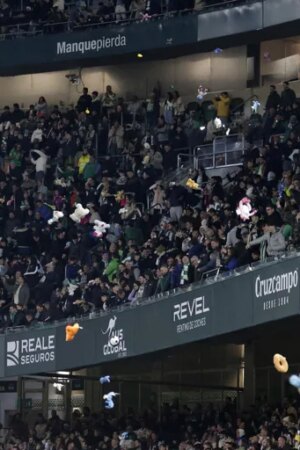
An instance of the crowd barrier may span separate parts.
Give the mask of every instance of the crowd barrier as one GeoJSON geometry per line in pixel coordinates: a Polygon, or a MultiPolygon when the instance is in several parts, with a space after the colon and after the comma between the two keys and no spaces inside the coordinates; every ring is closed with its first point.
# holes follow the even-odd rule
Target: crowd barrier
{"type": "Polygon", "coordinates": [[[81,328],[73,341],[65,342],[65,322],[27,329],[8,329],[0,337],[0,377],[17,376],[73,369],[153,352],[238,331],[265,323],[299,315],[300,311],[299,272],[300,254],[296,253],[292,255],[286,255],[277,261],[241,269],[231,274],[220,275],[217,280],[209,279],[202,285],[196,284],[141,301],[141,305],[137,305],[107,312],[93,313],[86,317],[67,320],[69,324],[79,323],[81,328]]]}

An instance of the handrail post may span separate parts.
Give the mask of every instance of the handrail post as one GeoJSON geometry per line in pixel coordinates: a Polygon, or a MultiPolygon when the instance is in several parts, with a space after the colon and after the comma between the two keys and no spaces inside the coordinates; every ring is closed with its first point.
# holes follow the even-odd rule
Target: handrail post
{"type": "Polygon", "coordinates": [[[180,154],[178,154],[177,159],[177,169],[179,169],[181,164],[181,159],[180,154]]]}
{"type": "Polygon", "coordinates": [[[215,168],[215,161],[216,145],[216,139],[217,139],[216,137],[213,141],[213,168],[215,168]]]}

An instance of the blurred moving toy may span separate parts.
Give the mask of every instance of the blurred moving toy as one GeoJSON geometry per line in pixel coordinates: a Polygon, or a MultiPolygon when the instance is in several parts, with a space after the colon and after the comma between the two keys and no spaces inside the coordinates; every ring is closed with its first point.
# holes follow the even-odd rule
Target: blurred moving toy
{"type": "Polygon", "coordinates": [[[75,284],[70,283],[67,288],[68,292],[70,296],[74,296],[75,291],[79,288],[79,286],[75,284]]]}
{"type": "Polygon", "coordinates": [[[208,94],[208,89],[203,87],[201,84],[198,89],[198,91],[197,100],[201,101],[204,97],[205,96],[208,94]]]}
{"type": "Polygon", "coordinates": [[[291,385],[299,390],[300,388],[300,376],[294,374],[289,377],[289,382],[291,385]]]}
{"type": "Polygon", "coordinates": [[[121,341],[120,340],[118,336],[114,336],[110,339],[110,344],[113,346],[119,345],[117,344],[121,341]]]}
{"type": "Polygon", "coordinates": [[[111,379],[110,381],[110,375],[106,375],[108,376],[100,377],[99,380],[101,384],[110,383],[111,379]]]}
{"type": "Polygon", "coordinates": [[[189,178],[186,183],[186,186],[191,189],[196,190],[200,190],[200,188],[199,184],[194,181],[193,179],[189,178]]]}
{"type": "Polygon", "coordinates": [[[70,213],[70,217],[74,222],[79,223],[80,223],[82,219],[86,217],[90,212],[88,208],[83,208],[81,204],[79,203],[77,204],[75,204],[75,210],[71,215],[70,213]]]}
{"type": "Polygon", "coordinates": [[[73,341],[73,340],[80,329],[84,329],[81,327],[80,327],[78,323],[76,323],[72,326],[73,325],[67,325],[65,329],[66,335],[66,342],[68,342],[73,341]]]}
{"type": "Polygon", "coordinates": [[[273,359],[274,366],[277,371],[281,373],[285,373],[288,372],[289,366],[286,358],[280,354],[274,354],[273,359]]]}
{"type": "Polygon", "coordinates": [[[236,208],[236,211],[237,215],[244,221],[249,220],[250,217],[256,214],[257,210],[252,209],[251,203],[249,198],[245,197],[240,200],[237,210],[236,208]]]}
{"type": "Polygon", "coordinates": [[[115,407],[113,398],[119,395],[119,393],[111,392],[103,396],[103,398],[105,401],[105,408],[107,409],[111,409],[115,407]]]}
{"type": "Polygon", "coordinates": [[[59,221],[59,219],[63,218],[61,217],[65,217],[64,216],[63,212],[59,211],[53,211],[53,216],[52,218],[48,220],[48,224],[50,225],[54,223],[59,221]]]}
{"type": "Polygon", "coordinates": [[[94,223],[95,224],[93,228],[94,230],[93,235],[96,237],[102,237],[105,232],[110,228],[110,225],[104,222],[97,220],[95,220],[94,223]]]}

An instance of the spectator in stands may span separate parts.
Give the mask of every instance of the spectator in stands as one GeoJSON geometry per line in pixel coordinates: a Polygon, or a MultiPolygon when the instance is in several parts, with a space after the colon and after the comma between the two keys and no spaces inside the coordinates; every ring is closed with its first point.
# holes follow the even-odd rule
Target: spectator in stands
{"type": "Polygon", "coordinates": [[[45,97],[41,96],[36,104],[34,108],[36,112],[37,116],[37,117],[41,118],[49,116],[48,115],[48,106],[45,97]]]}
{"type": "Polygon", "coordinates": [[[269,95],[267,99],[265,108],[268,110],[273,107],[276,111],[281,102],[281,98],[276,89],[276,87],[275,85],[271,85],[270,87],[270,91],[269,95]]]}
{"type": "Polygon", "coordinates": [[[281,229],[277,229],[275,225],[266,223],[263,226],[263,230],[264,234],[256,239],[255,239],[247,244],[247,248],[260,244],[260,255],[261,260],[265,260],[266,256],[274,256],[278,255],[284,251],[286,247],[286,242],[281,229]]]}
{"type": "Polygon", "coordinates": [[[159,294],[168,291],[170,288],[170,274],[167,265],[162,265],[158,271],[158,280],[156,288],[155,294],[159,294]]]}
{"type": "Polygon", "coordinates": [[[124,129],[122,125],[117,121],[112,125],[112,126],[109,131],[108,138],[108,149],[110,156],[116,155],[121,153],[124,147],[124,129]]]}
{"type": "Polygon", "coordinates": [[[115,9],[115,13],[116,21],[125,20],[127,19],[127,14],[126,7],[124,1],[125,0],[116,0],[115,3],[116,4],[115,9]]]}
{"type": "Polygon", "coordinates": [[[220,95],[215,97],[214,102],[217,112],[217,117],[221,120],[223,125],[226,126],[228,125],[228,122],[230,110],[230,101],[231,101],[228,93],[223,91],[220,95]]]}
{"type": "Polygon", "coordinates": [[[35,149],[30,151],[31,158],[31,162],[35,165],[36,175],[36,179],[37,181],[42,183],[44,179],[46,173],[47,167],[47,155],[43,152],[39,150],[35,149]],[[36,157],[37,156],[36,160],[32,157],[36,157]]]}
{"type": "Polygon", "coordinates": [[[145,10],[146,5],[146,1],[144,0],[132,0],[130,3],[130,5],[129,10],[131,14],[130,18],[141,19],[142,14],[145,10]]]}
{"type": "Polygon", "coordinates": [[[92,103],[92,97],[88,94],[89,91],[87,87],[84,87],[83,90],[82,94],[79,98],[77,104],[77,108],[79,112],[83,112],[90,108],[92,103]]]}
{"type": "Polygon", "coordinates": [[[292,107],[296,99],[296,95],[294,91],[290,87],[289,82],[285,81],[283,84],[283,90],[281,94],[281,104],[282,108],[286,109],[288,107],[292,107]]]}
{"type": "Polygon", "coordinates": [[[105,116],[108,116],[113,110],[113,109],[116,105],[117,101],[117,97],[115,93],[113,91],[111,86],[109,85],[107,85],[105,93],[103,94],[101,98],[102,102],[102,111],[105,116]]]}

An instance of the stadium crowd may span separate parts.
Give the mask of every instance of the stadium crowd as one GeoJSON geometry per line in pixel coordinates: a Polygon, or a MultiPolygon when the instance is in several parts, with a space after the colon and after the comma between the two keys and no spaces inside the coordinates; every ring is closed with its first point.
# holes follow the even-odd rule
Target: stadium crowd
{"type": "Polygon", "coordinates": [[[33,428],[29,429],[27,424],[21,420],[19,413],[14,417],[11,424],[11,432],[7,440],[6,448],[10,450],[22,450],[26,448],[33,450],[82,450],[86,449],[113,450],[210,450],[215,449],[232,450],[236,449],[245,450],[288,450],[299,448],[299,401],[290,402],[286,400],[282,406],[272,407],[265,403],[259,404],[240,414],[236,412],[235,404],[228,397],[222,409],[216,409],[211,403],[205,407],[198,405],[193,408],[178,405],[176,401],[172,404],[163,404],[160,421],[156,411],[150,406],[139,418],[134,411],[129,409],[127,414],[117,419],[113,414],[99,413],[92,413],[88,407],[84,407],[82,413],[78,410],[73,411],[71,423],[61,420],[55,410],[47,421],[40,413],[33,428]]]}
{"type": "Polygon", "coordinates": [[[147,103],[135,99],[128,105],[108,86],[104,94],[91,93],[85,87],[75,107],[63,110],[57,106],[50,107],[43,96],[25,112],[17,105],[5,107],[0,117],[0,272],[1,280],[0,315],[1,327],[29,325],[72,317],[129,304],[141,303],[145,298],[200,281],[207,272],[217,270],[229,272],[238,267],[281,254],[286,250],[300,247],[300,173],[299,166],[300,112],[294,91],[286,83],[281,97],[272,86],[264,116],[255,112],[243,127],[250,144],[239,172],[223,181],[218,175],[209,178],[203,168],[193,171],[190,176],[200,186],[199,190],[189,189],[174,178],[178,148],[188,145],[199,135],[200,124],[206,123],[207,131],[217,115],[227,124],[230,120],[230,98],[226,92],[210,101],[209,116],[204,111],[204,102],[185,106],[178,92],[169,93],[163,101],[157,88],[147,103]],[[237,203],[247,195],[256,211],[249,222],[242,222],[236,214],[237,203]],[[89,214],[78,224],[69,217],[78,202],[89,209],[89,214]],[[101,239],[93,233],[94,220],[101,220],[111,226],[101,239]],[[62,211],[65,217],[51,224],[53,211],[62,211]]]}
{"type": "Polygon", "coordinates": [[[109,23],[124,20],[145,20],[145,14],[148,20],[153,17],[166,13],[173,13],[185,11],[197,11],[216,4],[220,6],[228,2],[231,6],[233,2],[226,0],[101,0],[83,0],[79,1],[55,0],[0,0],[0,24],[1,34],[7,34],[11,38],[15,38],[21,33],[28,32],[32,34],[39,32],[48,33],[54,33],[69,30],[75,27],[78,29],[83,26],[109,23]],[[67,24],[66,28],[61,24],[67,24]]]}

